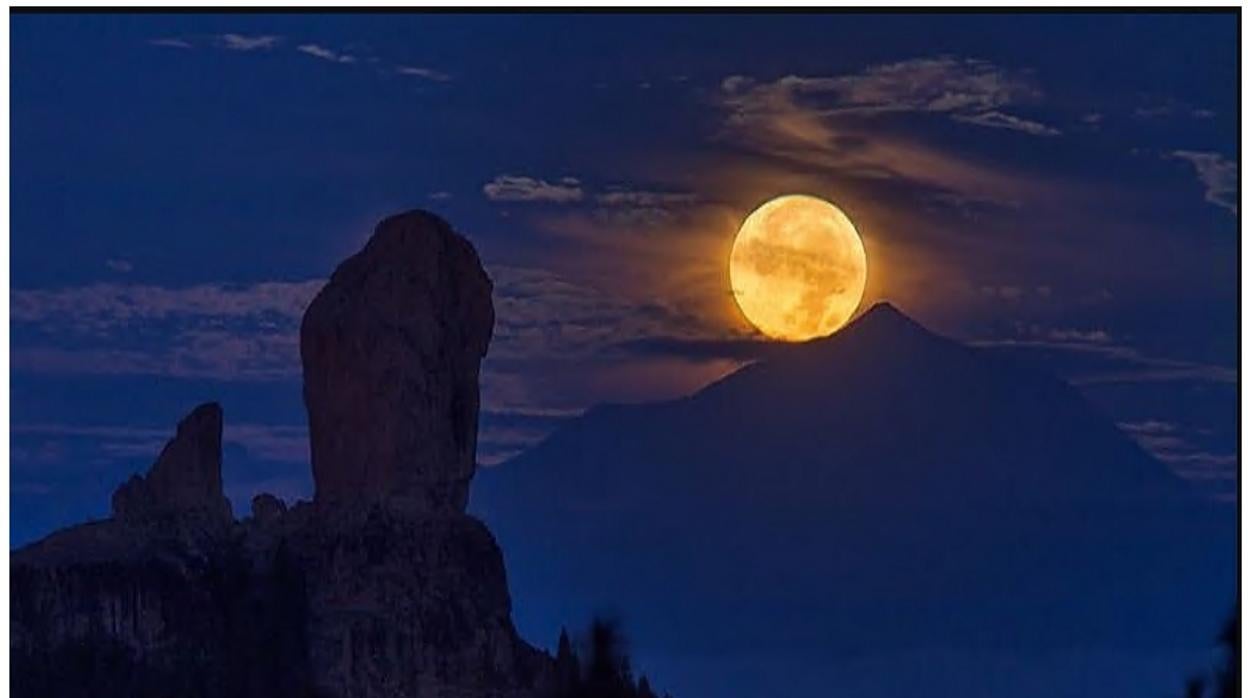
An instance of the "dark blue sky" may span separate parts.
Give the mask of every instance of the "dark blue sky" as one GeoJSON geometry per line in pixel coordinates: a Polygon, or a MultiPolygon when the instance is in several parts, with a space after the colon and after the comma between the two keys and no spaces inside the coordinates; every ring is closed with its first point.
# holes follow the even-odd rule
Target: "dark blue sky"
{"type": "Polygon", "coordinates": [[[727,246],[744,215],[770,196],[802,190],[831,199],[847,211],[865,237],[871,269],[866,303],[887,298],[924,324],[962,340],[1006,347],[1070,379],[1162,460],[1221,499],[1233,492],[1238,434],[1238,16],[1223,15],[782,15],[15,15],[11,20],[12,528],[14,545],[107,511],[109,493],[127,474],[147,468],[179,417],[200,401],[218,399],[226,409],[226,485],[240,514],[259,489],[291,498],[310,495],[297,346],[301,310],[337,262],[358,248],[380,217],[415,206],[438,211],[476,243],[495,282],[498,326],[483,378],[482,461],[497,464],[591,404],[685,394],[747,362],[758,351],[726,288],[727,246]]]}

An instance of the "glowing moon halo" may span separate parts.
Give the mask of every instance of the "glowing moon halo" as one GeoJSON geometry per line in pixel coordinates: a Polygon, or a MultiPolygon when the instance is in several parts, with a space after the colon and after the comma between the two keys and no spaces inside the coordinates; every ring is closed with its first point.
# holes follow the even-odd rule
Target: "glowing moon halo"
{"type": "Polygon", "coordinates": [[[735,238],[729,261],[730,282],[734,298],[746,318],[763,333],[776,339],[802,341],[831,334],[847,323],[861,302],[866,282],[866,257],[861,238],[850,219],[835,205],[813,196],[787,195],[772,199],[753,211],[744,221],[735,238]]]}

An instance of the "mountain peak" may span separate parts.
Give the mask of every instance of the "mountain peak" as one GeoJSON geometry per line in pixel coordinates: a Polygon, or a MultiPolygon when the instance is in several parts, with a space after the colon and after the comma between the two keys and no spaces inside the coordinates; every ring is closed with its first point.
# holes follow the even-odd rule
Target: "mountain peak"
{"type": "Polygon", "coordinates": [[[935,337],[934,333],[887,301],[881,301],[876,303],[846,326],[843,330],[832,335],[828,340],[834,340],[842,336],[848,337],[853,336],[869,337],[874,341],[889,341],[905,336],[920,336],[935,337]]]}
{"type": "Polygon", "coordinates": [[[889,322],[890,323],[904,323],[921,327],[916,321],[904,313],[889,301],[880,301],[873,305],[852,324],[889,322]]]}

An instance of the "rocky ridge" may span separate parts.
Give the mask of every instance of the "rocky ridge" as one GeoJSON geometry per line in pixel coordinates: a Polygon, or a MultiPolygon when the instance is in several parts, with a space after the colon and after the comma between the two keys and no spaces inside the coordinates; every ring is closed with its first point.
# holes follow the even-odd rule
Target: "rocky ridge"
{"type": "Polygon", "coordinates": [[[304,315],[301,343],[315,485],[314,501],[288,505],[268,493],[253,498],[251,517],[235,522],[221,485],[222,409],[211,403],[194,408],[146,475],[137,475],[116,489],[112,517],[61,531],[11,554],[13,695],[22,696],[317,696],[349,698],[535,696],[551,691],[555,661],[517,636],[501,553],[488,528],[464,512],[475,463],[479,362],[486,353],[493,325],[491,285],[471,245],[434,214],[416,211],[383,220],[363,250],[340,265],[304,315]]]}

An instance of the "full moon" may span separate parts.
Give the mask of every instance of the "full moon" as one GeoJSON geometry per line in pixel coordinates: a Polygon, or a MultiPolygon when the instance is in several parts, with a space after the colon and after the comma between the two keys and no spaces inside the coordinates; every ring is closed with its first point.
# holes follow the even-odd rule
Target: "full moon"
{"type": "Polygon", "coordinates": [[[831,334],[846,324],[861,302],[866,282],[866,257],[861,238],[850,219],[836,206],[819,198],[803,195],[785,195],[770,200],[749,214],[738,231],[730,254],[729,273],[733,295],[744,316],[759,330],[770,337],[790,341],[802,341],[831,334]]]}

